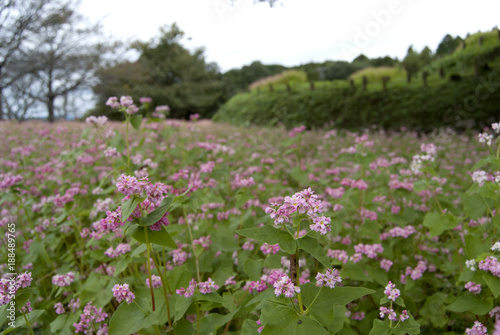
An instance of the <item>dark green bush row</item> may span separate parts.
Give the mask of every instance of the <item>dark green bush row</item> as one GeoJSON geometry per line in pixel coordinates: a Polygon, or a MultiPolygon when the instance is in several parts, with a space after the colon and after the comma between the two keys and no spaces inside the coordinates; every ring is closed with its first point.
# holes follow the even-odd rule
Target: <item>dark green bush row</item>
{"type": "Polygon", "coordinates": [[[354,92],[349,88],[330,90],[326,89],[304,90],[289,93],[285,91],[240,93],[236,95],[223,105],[214,116],[213,120],[243,126],[254,125],[275,126],[281,124],[288,128],[303,124],[310,128],[318,128],[334,121],[337,128],[358,129],[374,125],[386,129],[398,129],[402,127],[419,131],[427,132],[439,127],[450,127],[460,130],[470,127],[478,128],[500,119],[500,77],[496,71],[481,74],[479,78],[467,77],[456,81],[424,88],[406,87],[395,87],[386,92],[360,91],[354,92]]]}

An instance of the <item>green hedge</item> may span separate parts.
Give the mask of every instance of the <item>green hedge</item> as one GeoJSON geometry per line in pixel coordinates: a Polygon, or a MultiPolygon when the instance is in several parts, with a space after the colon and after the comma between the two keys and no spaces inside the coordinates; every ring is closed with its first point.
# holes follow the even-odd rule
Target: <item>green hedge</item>
{"type": "Polygon", "coordinates": [[[386,129],[398,129],[402,127],[424,132],[431,131],[436,128],[446,126],[461,130],[468,127],[480,127],[500,119],[500,78],[495,71],[483,74],[478,79],[466,77],[456,82],[450,82],[425,88],[409,87],[398,87],[390,88],[387,93],[370,91],[366,92],[354,92],[349,88],[328,89],[324,88],[312,90],[306,89],[289,93],[277,90],[273,92],[266,91],[237,94],[224,104],[212,118],[217,122],[225,122],[242,126],[256,125],[267,126],[275,126],[281,124],[288,128],[303,124],[310,128],[319,128],[333,121],[338,128],[357,129],[374,125],[386,129]],[[486,88],[484,82],[490,82],[486,88]]]}

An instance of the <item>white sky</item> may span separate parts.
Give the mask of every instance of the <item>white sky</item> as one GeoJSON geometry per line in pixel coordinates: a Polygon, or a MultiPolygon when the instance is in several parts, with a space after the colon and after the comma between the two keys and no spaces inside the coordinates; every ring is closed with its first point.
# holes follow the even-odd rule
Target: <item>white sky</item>
{"type": "Polygon", "coordinates": [[[187,38],[182,43],[186,48],[204,47],[206,60],[217,63],[222,71],[247,65],[256,59],[266,64],[278,64],[293,66],[311,62],[322,62],[326,60],[351,60],[362,53],[371,58],[388,55],[402,59],[411,43],[415,50],[421,51],[427,44],[434,52],[439,43],[447,33],[464,37],[468,32],[487,31],[500,23],[500,1],[494,0],[283,0],[272,9],[267,3],[254,4],[252,0],[236,0],[231,8],[230,0],[81,0],[80,12],[93,20],[102,20],[105,32],[120,40],[137,40],[148,41],[158,35],[159,27],[176,22],[187,38]]]}

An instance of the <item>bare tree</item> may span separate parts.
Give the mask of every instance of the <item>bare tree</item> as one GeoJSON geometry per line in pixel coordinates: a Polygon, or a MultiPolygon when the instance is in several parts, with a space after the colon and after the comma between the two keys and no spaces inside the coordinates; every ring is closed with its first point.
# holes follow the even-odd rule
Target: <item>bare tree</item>
{"type": "Polygon", "coordinates": [[[43,104],[46,108],[49,122],[55,121],[56,101],[61,101],[63,110],[66,102],[70,100],[69,95],[90,86],[95,70],[98,66],[106,49],[99,41],[99,25],[89,25],[80,15],[75,12],[70,3],[43,19],[36,33],[32,35],[29,40],[21,50],[20,55],[23,63],[24,75],[31,78],[31,85],[25,94],[43,104]]]}
{"type": "Polygon", "coordinates": [[[2,100],[3,96],[3,90],[18,78],[5,76],[6,68],[12,60],[15,54],[20,48],[27,37],[28,33],[33,30],[43,14],[43,10],[51,0],[0,0],[0,120],[4,119],[4,113],[2,100]]]}

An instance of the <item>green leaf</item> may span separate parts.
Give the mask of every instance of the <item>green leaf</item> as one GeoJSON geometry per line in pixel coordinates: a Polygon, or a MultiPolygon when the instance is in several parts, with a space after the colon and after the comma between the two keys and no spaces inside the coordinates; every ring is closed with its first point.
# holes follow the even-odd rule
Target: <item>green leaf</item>
{"type": "Polygon", "coordinates": [[[465,249],[467,253],[467,259],[474,259],[481,255],[481,254],[489,252],[489,246],[487,243],[483,242],[482,238],[480,236],[470,235],[469,234],[464,236],[465,244],[465,249]]]}
{"type": "Polygon", "coordinates": [[[188,298],[186,298],[183,296],[179,296],[176,301],[175,304],[175,317],[174,322],[176,322],[182,318],[192,303],[194,299],[192,296],[188,298]]]}
{"type": "Polygon", "coordinates": [[[271,302],[265,301],[262,306],[261,322],[265,326],[261,334],[264,335],[268,334],[275,335],[288,335],[292,334],[297,335],[308,335],[312,334],[319,335],[328,335],[329,333],[318,321],[308,316],[299,316],[295,310],[289,307],[275,304],[271,302]]]}
{"type": "Polygon", "coordinates": [[[215,334],[216,330],[221,327],[232,319],[233,315],[231,314],[223,315],[216,313],[212,313],[207,316],[200,319],[200,334],[215,334]]]}
{"type": "Polygon", "coordinates": [[[125,222],[130,216],[137,206],[138,205],[146,199],[146,197],[140,197],[134,196],[122,203],[121,207],[122,217],[122,221],[125,222]]]}
{"type": "Polygon", "coordinates": [[[135,225],[129,228],[128,232],[133,238],[142,243],[146,243],[145,229],[148,229],[148,238],[149,242],[159,245],[165,246],[174,249],[178,248],[175,242],[170,235],[164,228],[162,225],[160,231],[153,231],[146,227],[142,227],[135,225]]]}
{"type": "Polygon", "coordinates": [[[309,253],[324,266],[327,268],[331,268],[331,263],[326,253],[322,247],[319,243],[318,240],[309,236],[305,236],[304,238],[297,240],[297,247],[309,253]]]}
{"type": "Polygon", "coordinates": [[[244,205],[246,202],[254,197],[249,191],[247,188],[241,188],[236,194],[235,199],[236,197],[236,202],[235,207],[238,208],[244,205]]]}
{"type": "Polygon", "coordinates": [[[392,329],[390,332],[391,335],[416,335],[420,334],[420,324],[415,320],[411,314],[412,313],[409,313],[409,317],[406,321],[402,322],[400,322],[398,326],[392,329]]]}
{"type": "Polygon", "coordinates": [[[425,180],[419,180],[415,182],[414,182],[413,186],[413,190],[417,193],[421,193],[419,192],[426,190],[428,186],[425,180]]]}
{"type": "Polygon", "coordinates": [[[245,273],[249,276],[250,280],[255,281],[259,280],[260,276],[261,277],[264,260],[260,259],[258,260],[253,260],[249,258],[248,257],[245,261],[244,268],[245,273]]]}
{"type": "Polygon", "coordinates": [[[374,319],[373,324],[373,326],[369,334],[370,335],[388,335],[390,331],[389,323],[387,320],[385,321],[378,319],[374,319]]]}
{"type": "Polygon", "coordinates": [[[468,292],[467,292],[462,295],[458,297],[455,301],[446,307],[447,310],[458,313],[467,312],[471,312],[477,315],[484,315],[490,311],[493,307],[493,298],[490,297],[486,299],[483,299],[468,292]]]}
{"type": "Polygon", "coordinates": [[[374,293],[376,291],[362,287],[336,287],[332,289],[328,287],[320,288],[311,283],[308,283],[301,286],[301,292],[303,300],[303,303],[306,308],[310,308],[310,312],[317,320],[323,324],[328,324],[333,321],[333,312],[332,305],[340,305],[344,306],[349,303],[366,295],[374,293]],[[311,306],[311,304],[317,295],[317,299],[311,306]],[[321,289],[321,294],[317,294],[321,289]]]}
{"type": "Polygon", "coordinates": [[[424,218],[423,225],[429,228],[431,238],[440,235],[446,230],[452,229],[456,227],[458,223],[457,219],[450,213],[442,213],[444,214],[433,212],[428,212],[424,218]]]}
{"type": "Polygon", "coordinates": [[[431,322],[436,328],[441,328],[447,325],[449,321],[448,317],[446,313],[444,301],[445,301],[446,297],[444,293],[439,292],[427,298],[425,303],[423,307],[420,311],[420,315],[431,322]]]}
{"type": "Polygon", "coordinates": [[[162,200],[162,201],[159,207],[158,207],[150,213],[147,215],[142,217],[139,221],[139,225],[142,226],[150,226],[154,224],[160,220],[168,210],[169,206],[171,205],[173,201],[173,197],[167,197],[162,200]]]}
{"type": "Polygon", "coordinates": [[[295,254],[297,246],[295,240],[289,233],[270,226],[265,226],[257,228],[252,228],[236,230],[236,234],[237,233],[243,236],[257,240],[262,242],[266,242],[270,244],[274,244],[279,243],[281,249],[289,254],[295,254]]]}
{"type": "Polygon", "coordinates": [[[139,130],[140,127],[142,122],[142,115],[138,114],[134,115],[130,118],[130,123],[134,129],[139,130]]]}
{"type": "MultiPolygon", "coordinates": [[[[139,307],[136,303],[127,304],[126,302],[122,302],[113,314],[110,320],[109,327],[109,335],[119,335],[135,333],[143,327],[142,325],[145,321],[146,315],[139,307]]],[[[147,304],[145,299],[140,300],[136,299],[143,309],[147,310],[147,304]]]]}
{"type": "Polygon", "coordinates": [[[500,278],[497,277],[492,275],[489,273],[485,273],[483,276],[483,278],[486,283],[490,289],[496,300],[496,297],[497,299],[500,293],[500,278]]]}
{"type": "Polygon", "coordinates": [[[471,219],[476,219],[484,215],[487,209],[485,202],[481,195],[476,194],[470,195],[465,193],[462,197],[462,201],[464,209],[465,214],[471,219]]]}

